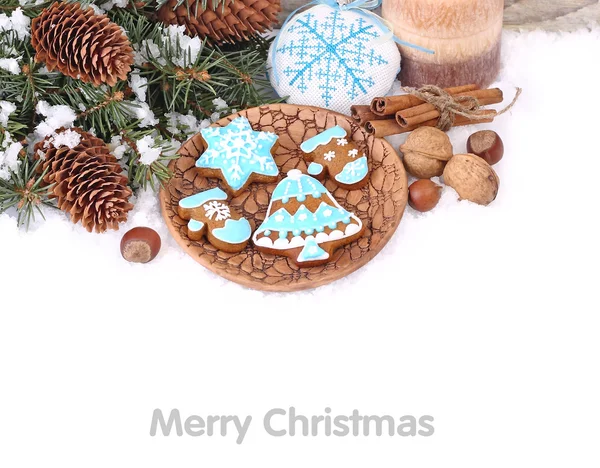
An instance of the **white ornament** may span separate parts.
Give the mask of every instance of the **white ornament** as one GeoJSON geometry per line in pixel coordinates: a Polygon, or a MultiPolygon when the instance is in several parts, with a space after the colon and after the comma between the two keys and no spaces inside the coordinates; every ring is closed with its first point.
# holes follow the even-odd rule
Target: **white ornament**
{"type": "Polygon", "coordinates": [[[385,33],[375,19],[368,14],[354,10],[342,10],[326,5],[317,5],[294,16],[280,33],[269,52],[270,75],[271,83],[280,96],[288,96],[288,103],[309,105],[323,107],[348,115],[352,104],[369,104],[374,97],[386,95],[400,70],[400,54],[393,39],[383,37],[385,33]]]}

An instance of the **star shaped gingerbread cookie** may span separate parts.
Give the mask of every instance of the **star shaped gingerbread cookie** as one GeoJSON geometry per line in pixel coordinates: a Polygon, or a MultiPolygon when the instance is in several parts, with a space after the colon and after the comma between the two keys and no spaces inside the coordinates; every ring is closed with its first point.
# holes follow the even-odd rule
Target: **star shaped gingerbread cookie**
{"type": "Polygon", "coordinates": [[[209,127],[201,130],[201,135],[206,147],[205,151],[196,162],[202,176],[220,178],[225,184],[225,189],[234,196],[240,195],[252,182],[260,182],[267,183],[276,181],[279,173],[278,168],[273,158],[273,154],[277,146],[277,135],[270,132],[254,131],[246,117],[237,117],[225,127],[209,127]]]}

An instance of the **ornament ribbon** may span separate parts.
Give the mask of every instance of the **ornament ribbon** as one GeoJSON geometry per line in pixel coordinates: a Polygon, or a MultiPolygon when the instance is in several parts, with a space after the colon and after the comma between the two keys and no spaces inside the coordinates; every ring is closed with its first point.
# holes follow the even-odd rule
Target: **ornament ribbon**
{"type": "MultiPolygon", "coordinates": [[[[279,41],[279,39],[286,29],[290,20],[298,13],[302,10],[313,5],[326,5],[344,11],[349,11],[353,10],[362,15],[371,19],[379,28],[384,34],[373,42],[379,43],[391,39],[397,44],[413,48],[429,54],[434,54],[434,51],[423,47],[400,39],[393,34],[393,28],[390,22],[370,10],[378,8],[381,4],[383,0],[311,0],[311,1],[297,8],[287,17],[275,39],[273,47],[271,62],[275,63],[279,41]]],[[[272,72],[277,84],[279,84],[279,75],[276,68],[272,66],[272,72]]]]}

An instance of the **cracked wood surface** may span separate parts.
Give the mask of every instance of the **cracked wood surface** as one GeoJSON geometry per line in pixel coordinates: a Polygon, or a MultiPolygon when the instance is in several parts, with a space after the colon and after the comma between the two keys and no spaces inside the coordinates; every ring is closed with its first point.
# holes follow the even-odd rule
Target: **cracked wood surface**
{"type": "MultiPolygon", "coordinates": [[[[600,0],[505,0],[504,25],[507,29],[525,30],[542,29],[552,31],[572,31],[587,27],[591,24],[600,22],[600,0]]],[[[296,8],[308,2],[304,0],[282,0],[283,11],[280,18],[284,19],[296,8]]],[[[385,1],[403,1],[401,0],[382,0],[385,1]]]]}
{"type": "MultiPolygon", "coordinates": [[[[403,215],[408,196],[407,176],[398,155],[387,141],[369,136],[348,117],[318,108],[283,104],[279,104],[246,110],[221,120],[215,124],[223,126],[239,115],[246,116],[256,130],[272,131],[279,135],[279,145],[274,158],[280,170],[280,178],[291,169],[298,168],[306,172],[307,165],[299,148],[302,141],[329,127],[336,125],[342,126],[361,149],[367,151],[369,163],[369,183],[363,189],[351,191],[338,188],[328,179],[324,185],[343,207],[360,217],[367,229],[361,238],[336,250],[327,264],[310,268],[300,268],[286,257],[262,253],[255,249],[251,241],[243,252],[233,254],[219,251],[204,239],[198,242],[192,241],[187,237],[187,222],[177,216],[177,206],[180,199],[202,190],[221,185],[220,181],[199,176],[195,167],[195,161],[204,149],[199,135],[192,136],[179,150],[181,157],[170,164],[175,176],[160,192],[161,209],[170,232],[185,251],[197,261],[217,274],[244,286],[260,290],[284,292],[314,288],[339,279],[362,267],[380,251],[393,235],[403,215]]],[[[277,184],[263,184],[255,183],[239,196],[231,199],[230,204],[241,212],[255,229],[264,220],[272,192],[277,184]]]]}

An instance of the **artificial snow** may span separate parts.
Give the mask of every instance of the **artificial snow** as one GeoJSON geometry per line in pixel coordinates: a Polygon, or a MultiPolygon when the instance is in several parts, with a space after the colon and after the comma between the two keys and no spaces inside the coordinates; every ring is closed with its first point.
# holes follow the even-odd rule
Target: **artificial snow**
{"type": "Polygon", "coordinates": [[[123,156],[128,149],[130,149],[129,145],[126,142],[122,141],[122,137],[120,135],[112,136],[111,142],[108,144],[109,150],[115,157],[118,160],[122,159],[123,156]]]}
{"type": "Polygon", "coordinates": [[[147,103],[137,100],[133,101],[134,105],[129,108],[129,112],[131,116],[141,121],[137,125],[142,128],[148,127],[152,127],[158,124],[159,120],[155,118],[154,114],[152,110],[147,103]]]}
{"type": "Polygon", "coordinates": [[[71,127],[77,116],[75,111],[68,106],[64,105],[51,105],[45,101],[39,101],[36,107],[36,112],[46,118],[35,128],[35,135],[38,140],[42,139],[51,134],[56,130],[62,127],[71,127]]]}
{"type": "Polygon", "coordinates": [[[148,166],[155,162],[159,158],[161,154],[161,147],[155,147],[155,142],[154,138],[150,135],[146,135],[141,139],[137,140],[136,143],[137,149],[140,155],[139,159],[140,163],[148,166]]]}
{"type": "Polygon", "coordinates": [[[226,109],[229,107],[228,106],[225,100],[219,97],[217,98],[215,98],[212,102],[214,107],[217,111],[226,109]]]}
{"type": "Polygon", "coordinates": [[[23,145],[19,142],[15,142],[7,132],[1,145],[0,146],[0,179],[8,180],[10,177],[10,171],[16,172],[20,163],[19,156],[20,151],[23,149],[23,145]]]}
{"type": "Polygon", "coordinates": [[[31,19],[23,14],[22,8],[16,8],[9,17],[5,13],[0,14],[0,31],[14,31],[19,39],[23,39],[29,36],[30,32],[30,25],[31,19]]]}
{"type": "MultiPolygon", "coordinates": [[[[575,82],[579,89],[595,89],[600,71],[600,62],[591,58],[600,56],[600,28],[589,32],[568,34],[503,32],[503,68],[495,86],[502,88],[508,103],[517,85],[525,90],[513,110],[489,124],[456,128],[449,132],[456,153],[465,152],[467,136],[480,129],[494,129],[503,138],[507,154],[495,167],[501,182],[497,200],[485,207],[459,200],[454,190],[445,186],[439,206],[423,215],[408,207],[391,241],[371,262],[346,278],[311,291],[288,294],[270,294],[249,290],[217,276],[186,255],[169,233],[162,218],[157,196],[151,192],[141,192],[131,216],[118,232],[90,235],[79,225],[72,225],[64,213],[45,209],[47,222],[40,221],[28,232],[16,230],[14,212],[0,214],[0,239],[8,248],[3,250],[0,285],[16,297],[27,295],[25,287],[32,268],[51,268],[53,278],[69,278],[71,299],[60,304],[46,301],[56,293],[56,281],[37,281],[36,297],[29,297],[30,309],[42,305],[45,313],[89,303],[90,284],[110,289],[110,313],[101,320],[113,320],[146,310],[157,320],[178,320],[172,315],[186,309],[191,320],[229,313],[238,306],[261,322],[263,312],[276,311],[282,315],[267,315],[287,328],[289,316],[295,322],[317,320],[321,316],[342,314],[338,323],[342,328],[348,318],[358,316],[367,323],[379,314],[389,314],[390,321],[425,314],[453,316],[458,320],[476,320],[496,314],[499,322],[507,311],[519,307],[530,311],[561,307],[566,312],[595,303],[594,271],[599,261],[597,243],[600,236],[597,220],[599,157],[596,142],[597,128],[596,109],[600,108],[600,95],[591,92],[585,99],[551,99],[575,82]],[[159,232],[163,241],[162,253],[147,265],[130,265],[121,258],[118,242],[129,228],[146,224],[159,232]],[[187,292],[202,301],[178,307],[187,292]],[[162,293],[149,292],[160,284],[162,293]],[[472,311],[470,318],[462,314],[472,311]]],[[[90,311],[86,305],[76,317],[85,322],[90,311]]],[[[396,150],[407,136],[389,138],[396,150]]],[[[68,118],[68,122],[75,114],[65,108],[68,118]]]]}
{"type": "Polygon", "coordinates": [[[145,102],[146,100],[147,85],[148,81],[146,77],[141,77],[138,70],[134,70],[130,75],[129,83],[132,90],[140,102],[145,102]]]}
{"type": "Polygon", "coordinates": [[[65,146],[71,149],[77,146],[81,141],[81,135],[73,130],[68,129],[58,133],[56,132],[52,132],[52,136],[44,145],[44,147],[49,147],[51,143],[55,148],[59,148],[65,146]]]}
{"type": "Polygon", "coordinates": [[[174,64],[183,68],[195,63],[202,48],[202,42],[198,36],[192,38],[185,34],[185,26],[170,25],[165,30],[164,39],[165,43],[170,44],[174,55],[172,59],[174,64]],[[178,43],[181,50],[178,54],[177,47],[178,43]]]}
{"type": "Polygon", "coordinates": [[[0,125],[7,126],[10,115],[16,110],[16,105],[10,102],[6,101],[0,101],[0,125]]]}
{"type": "Polygon", "coordinates": [[[12,74],[16,75],[21,73],[21,68],[17,59],[13,58],[0,58],[0,69],[4,69],[12,74]]]}

